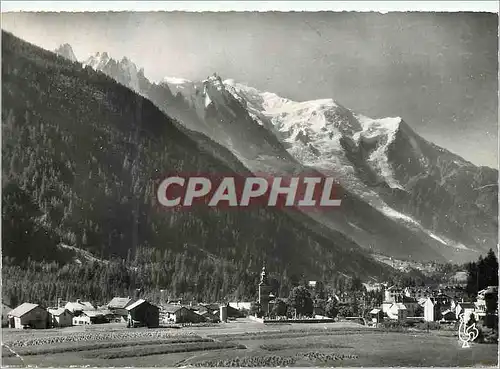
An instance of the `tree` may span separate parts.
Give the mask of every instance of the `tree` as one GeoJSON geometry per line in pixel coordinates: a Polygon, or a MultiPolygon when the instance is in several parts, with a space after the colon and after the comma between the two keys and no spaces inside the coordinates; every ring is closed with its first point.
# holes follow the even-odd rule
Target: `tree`
{"type": "Polygon", "coordinates": [[[297,286],[299,287],[294,287],[290,293],[288,300],[291,307],[293,307],[299,315],[312,315],[314,308],[313,301],[310,293],[308,289],[303,286],[297,286]]]}
{"type": "Polygon", "coordinates": [[[354,314],[353,310],[350,306],[344,305],[345,306],[340,306],[338,310],[338,315],[343,317],[347,317],[355,315],[354,314]]]}
{"type": "Polygon", "coordinates": [[[351,281],[351,290],[354,291],[363,291],[364,289],[364,287],[360,278],[356,277],[354,277],[351,281]]]}
{"type": "Polygon", "coordinates": [[[317,281],[315,286],[314,289],[314,295],[316,299],[325,299],[326,294],[324,285],[321,281],[317,281]]]}
{"type": "Polygon", "coordinates": [[[338,315],[339,311],[338,305],[336,299],[331,299],[326,305],[325,312],[327,317],[331,318],[335,318],[338,315]]]}
{"type": "Polygon", "coordinates": [[[489,286],[498,286],[498,261],[492,249],[491,248],[484,259],[481,255],[477,262],[472,262],[467,265],[467,284],[466,289],[469,296],[474,296],[481,290],[489,286]]]}
{"type": "Polygon", "coordinates": [[[272,312],[275,316],[286,316],[287,310],[287,304],[281,299],[277,299],[275,302],[272,312]]]}
{"type": "Polygon", "coordinates": [[[483,268],[484,266],[485,287],[490,286],[498,286],[498,261],[492,249],[490,249],[487,254],[487,255],[484,259],[483,268]]]}

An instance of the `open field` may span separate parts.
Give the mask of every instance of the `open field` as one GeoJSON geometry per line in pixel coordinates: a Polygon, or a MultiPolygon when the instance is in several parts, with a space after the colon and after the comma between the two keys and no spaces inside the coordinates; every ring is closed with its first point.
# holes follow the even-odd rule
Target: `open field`
{"type": "Polygon", "coordinates": [[[485,344],[474,344],[468,349],[462,349],[455,332],[426,332],[422,331],[392,332],[378,330],[351,323],[265,325],[243,319],[214,327],[188,327],[180,329],[128,329],[119,324],[113,324],[34,331],[23,331],[8,329],[3,330],[3,341],[17,356],[7,348],[3,347],[3,365],[12,366],[34,365],[41,366],[140,366],[202,366],[206,367],[223,366],[243,367],[260,366],[482,366],[497,366],[497,345],[485,344]]]}

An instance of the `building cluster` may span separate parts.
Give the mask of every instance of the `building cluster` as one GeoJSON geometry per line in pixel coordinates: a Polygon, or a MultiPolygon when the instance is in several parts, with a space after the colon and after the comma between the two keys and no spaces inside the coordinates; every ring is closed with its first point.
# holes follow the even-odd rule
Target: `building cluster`
{"type": "Polygon", "coordinates": [[[422,320],[428,322],[451,322],[459,320],[460,315],[464,314],[464,320],[467,321],[473,316],[474,320],[478,321],[484,318],[486,314],[486,301],[491,297],[497,296],[498,292],[498,286],[490,286],[478,293],[475,301],[464,301],[465,290],[459,286],[449,286],[438,289],[434,289],[422,287],[416,287],[398,288],[396,285],[388,288],[384,289],[384,299],[381,307],[376,308],[370,311],[373,323],[377,323],[384,319],[403,321],[409,319],[422,320]]]}
{"type": "MultiPolygon", "coordinates": [[[[180,301],[168,301],[156,305],[144,299],[127,297],[114,297],[107,305],[95,306],[91,302],[78,300],[62,304],[58,301],[57,307],[47,309],[37,304],[24,303],[14,309],[2,304],[2,325],[14,328],[33,328],[37,329],[117,322],[124,323],[128,327],[156,327],[172,324],[207,323],[216,323],[225,322],[229,319],[243,317],[245,311],[251,311],[252,302],[234,302],[222,304],[184,304],[180,301]]],[[[376,324],[383,320],[404,321],[408,320],[432,322],[450,322],[457,321],[463,313],[465,322],[473,317],[476,322],[486,318],[488,304],[490,310],[496,308],[496,303],[490,304],[498,295],[498,286],[491,286],[479,292],[475,301],[464,301],[465,291],[461,286],[443,286],[439,288],[421,287],[402,287],[373,284],[364,284],[365,291],[383,290],[383,301],[381,306],[372,309],[369,313],[372,322],[376,324]]],[[[261,270],[258,294],[260,316],[269,317],[277,300],[269,283],[265,266],[261,270]]],[[[356,296],[357,290],[332,296],[328,301],[335,298],[339,307],[343,306],[348,307],[363,300],[363,296],[356,296]]],[[[324,308],[314,305],[312,317],[326,317],[324,308]]],[[[365,300],[362,311],[366,311],[371,308],[365,300]]],[[[315,287],[316,281],[310,281],[309,287],[315,287]]]]}
{"type": "Polygon", "coordinates": [[[156,305],[146,300],[127,297],[115,297],[107,305],[95,306],[87,301],[80,301],[68,302],[64,304],[58,303],[58,307],[50,308],[45,308],[37,304],[29,303],[23,303],[14,309],[2,304],[2,325],[10,328],[27,329],[25,328],[39,329],[108,323],[113,322],[120,322],[125,324],[129,327],[148,327],[152,328],[170,324],[183,323],[217,323],[242,316],[242,309],[249,307],[250,303],[237,302],[220,305],[214,304],[184,305],[178,302],[165,303],[156,305]]]}

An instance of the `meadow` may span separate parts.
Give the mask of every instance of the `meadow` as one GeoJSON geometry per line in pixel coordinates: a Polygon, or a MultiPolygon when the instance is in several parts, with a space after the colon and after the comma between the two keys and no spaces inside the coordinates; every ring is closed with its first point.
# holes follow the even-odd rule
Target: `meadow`
{"type": "Polygon", "coordinates": [[[2,346],[3,366],[82,366],[109,367],[130,366],[225,367],[318,366],[323,367],[348,366],[497,366],[497,344],[474,344],[468,349],[463,349],[454,331],[417,331],[391,332],[350,323],[266,325],[241,319],[214,327],[193,326],[180,329],[165,328],[161,329],[128,329],[121,325],[113,324],[34,331],[24,331],[9,329],[3,330],[3,341],[8,347],[2,346]]]}

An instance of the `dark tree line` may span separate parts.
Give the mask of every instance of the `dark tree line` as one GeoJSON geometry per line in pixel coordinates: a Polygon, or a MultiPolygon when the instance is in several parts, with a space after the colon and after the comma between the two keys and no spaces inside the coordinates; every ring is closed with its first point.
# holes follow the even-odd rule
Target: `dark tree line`
{"type": "Polygon", "coordinates": [[[6,303],[15,306],[23,302],[34,302],[47,306],[55,304],[58,298],[69,301],[78,299],[89,300],[98,304],[106,303],[115,296],[134,296],[146,298],[156,302],[178,298],[197,301],[248,300],[255,298],[258,273],[242,273],[241,278],[234,278],[238,275],[237,266],[221,261],[214,261],[189,252],[177,253],[167,250],[157,250],[149,248],[137,249],[135,256],[124,259],[113,259],[105,262],[99,261],[86,261],[81,255],[78,259],[83,263],[76,262],[61,264],[54,261],[50,262],[38,261],[29,258],[20,265],[11,257],[3,257],[2,276],[3,280],[2,293],[6,303]]]}
{"type": "Polygon", "coordinates": [[[471,262],[466,265],[468,274],[466,290],[469,296],[475,296],[477,292],[484,289],[489,286],[498,286],[498,261],[496,255],[491,248],[485,257],[480,256],[477,262],[471,262]]]}

